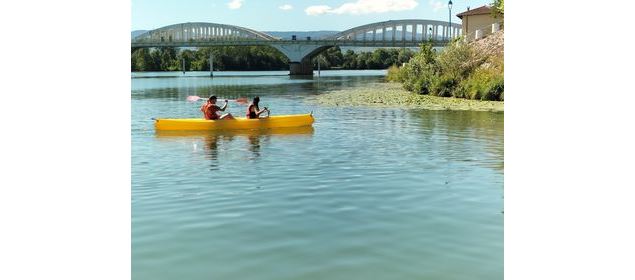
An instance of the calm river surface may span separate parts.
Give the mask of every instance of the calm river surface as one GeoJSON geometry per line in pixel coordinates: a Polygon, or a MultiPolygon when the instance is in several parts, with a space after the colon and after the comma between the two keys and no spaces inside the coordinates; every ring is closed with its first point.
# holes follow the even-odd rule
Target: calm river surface
{"type": "MultiPolygon", "coordinates": [[[[383,80],[384,71],[323,71],[320,79],[294,79],[280,72],[224,72],[211,79],[207,73],[132,73],[132,279],[276,279],[503,279],[503,113],[321,107],[306,102],[306,98],[330,90],[356,87],[383,80]],[[261,96],[261,106],[268,106],[274,114],[314,113],[316,120],[312,129],[263,132],[168,134],[155,134],[152,118],[164,117],[177,118],[200,117],[199,105],[185,102],[187,95],[207,96],[211,94],[227,98],[261,96]]],[[[229,112],[244,116],[246,107],[230,103],[229,112]]]]}

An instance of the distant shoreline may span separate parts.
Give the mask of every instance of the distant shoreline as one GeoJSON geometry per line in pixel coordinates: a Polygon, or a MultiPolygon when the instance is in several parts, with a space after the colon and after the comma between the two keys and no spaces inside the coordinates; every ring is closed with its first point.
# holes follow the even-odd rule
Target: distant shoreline
{"type": "Polygon", "coordinates": [[[441,97],[426,95],[422,95],[406,91],[399,83],[371,83],[364,87],[333,91],[313,97],[307,101],[310,103],[327,106],[346,107],[354,107],[358,106],[373,107],[442,110],[479,111],[504,112],[504,101],[486,101],[447,97],[441,97]]]}

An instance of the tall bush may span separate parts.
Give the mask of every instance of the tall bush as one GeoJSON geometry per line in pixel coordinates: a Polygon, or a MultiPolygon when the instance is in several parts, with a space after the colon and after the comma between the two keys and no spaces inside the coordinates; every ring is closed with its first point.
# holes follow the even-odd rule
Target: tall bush
{"type": "Polygon", "coordinates": [[[454,97],[484,100],[495,100],[493,101],[503,100],[504,82],[503,73],[494,68],[479,68],[471,75],[459,85],[458,89],[453,94],[454,97]]]}
{"type": "Polygon", "coordinates": [[[394,65],[393,65],[389,67],[387,71],[386,80],[390,82],[400,82],[402,81],[400,73],[402,73],[401,72],[398,66],[394,65]]]}
{"type": "Polygon", "coordinates": [[[502,57],[488,57],[478,54],[472,46],[460,39],[456,39],[446,46],[441,52],[437,53],[432,49],[432,44],[428,43],[422,45],[418,53],[402,68],[391,68],[388,73],[388,80],[401,82],[404,89],[421,94],[428,94],[437,96],[489,100],[503,100],[504,93],[503,62],[502,57]]]}

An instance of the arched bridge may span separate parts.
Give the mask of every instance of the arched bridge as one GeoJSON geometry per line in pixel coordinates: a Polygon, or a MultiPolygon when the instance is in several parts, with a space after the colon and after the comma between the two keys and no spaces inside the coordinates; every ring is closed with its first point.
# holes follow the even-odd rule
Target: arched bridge
{"type": "Polygon", "coordinates": [[[324,38],[298,38],[301,40],[284,40],[259,31],[237,26],[202,22],[174,24],[146,32],[134,38],[131,43],[132,48],[155,47],[200,47],[223,46],[244,46],[265,45],[271,46],[282,52],[290,60],[290,74],[295,75],[308,75],[312,74],[311,58],[328,48],[336,46],[351,47],[416,47],[423,42],[431,40],[435,46],[443,46],[451,39],[461,35],[461,25],[455,23],[450,27],[447,22],[430,20],[407,19],[405,20],[393,20],[374,23],[356,27],[324,38]]]}

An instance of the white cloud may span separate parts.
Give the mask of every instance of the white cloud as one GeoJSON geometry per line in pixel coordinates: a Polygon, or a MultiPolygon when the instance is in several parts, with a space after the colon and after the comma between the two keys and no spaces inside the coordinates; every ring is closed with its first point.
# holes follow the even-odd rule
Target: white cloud
{"type": "Polygon", "coordinates": [[[434,0],[430,0],[429,3],[429,4],[434,12],[437,12],[442,9],[446,9],[448,4],[440,1],[434,0]]]}
{"type": "Polygon", "coordinates": [[[230,8],[228,9],[237,9],[241,8],[242,4],[243,4],[244,0],[232,0],[226,5],[230,8]]]}
{"type": "Polygon", "coordinates": [[[329,6],[323,5],[311,6],[305,9],[305,13],[308,15],[335,14],[350,14],[355,15],[375,13],[396,12],[396,11],[411,10],[415,8],[418,4],[417,0],[358,0],[355,2],[348,2],[336,8],[332,8],[329,6]]]}
{"type": "Polygon", "coordinates": [[[289,4],[285,4],[281,6],[279,6],[279,9],[287,11],[293,9],[293,7],[289,4]]]}
{"type": "Polygon", "coordinates": [[[324,14],[332,10],[332,8],[328,6],[324,5],[318,5],[316,6],[311,6],[305,9],[305,13],[308,15],[319,15],[324,14]]]}

